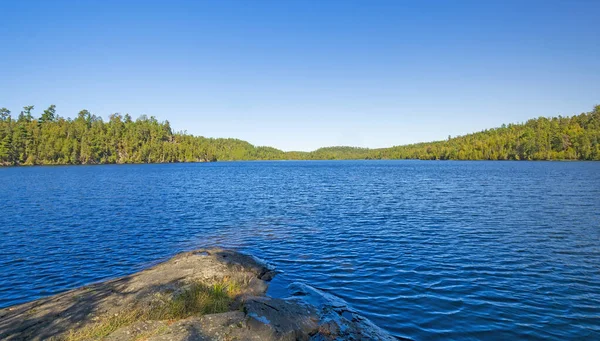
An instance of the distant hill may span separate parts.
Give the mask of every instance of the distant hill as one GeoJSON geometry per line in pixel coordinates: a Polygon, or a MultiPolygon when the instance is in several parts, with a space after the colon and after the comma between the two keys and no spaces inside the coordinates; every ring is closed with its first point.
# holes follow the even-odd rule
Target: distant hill
{"type": "Polygon", "coordinates": [[[333,147],[321,148],[315,151],[307,153],[288,153],[292,158],[305,159],[410,159],[433,160],[600,160],[600,106],[596,106],[591,112],[569,117],[554,117],[550,118],[542,117],[529,120],[523,124],[510,124],[499,127],[446,140],[376,149],[370,149],[350,147],[333,147]]]}
{"type": "Polygon", "coordinates": [[[183,132],[173,132],[168,121],[160,122],[155,118],[143,116],[133,121],[129,115],[113,114],[107,122],[85,110],[81,111],[75,119],[59,117],[56,113],[56,109],[53,104],[36,119],[32,116],[33,106],[26,106],[15,120],[6,108],[0,109],[0,165],[92,164],[131,163],[194,162],[227,160],[315,160],[364,159],[481,160],[600,160],[600,106],[596,106],[593,111],[570,117],[535,118],[521,124],[511,124],[446,140],[376,149],[349,147],[328,147],[309,152],[284,152],[276,148],[255,146],[239,139],[208,138],[190,135],[183,132]]]}

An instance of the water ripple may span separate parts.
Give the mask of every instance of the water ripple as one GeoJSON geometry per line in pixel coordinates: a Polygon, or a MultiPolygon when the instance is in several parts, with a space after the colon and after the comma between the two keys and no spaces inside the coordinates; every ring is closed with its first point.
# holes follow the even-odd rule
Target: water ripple
{"type": "Polygon", "coordinates": [[[294,281],[305,282],[338,295],[378,325],[396,335],[419,340],[600,339],[600,163],[574,162],[475,162],[355,161],[351,162],[250,162],[197,164],[11,168],[0,169],[2,201],[0,220],[0,306],[15,304],[104,279],[127,274],[153,264],[183,250],[213,245],[237,248],[267,260],[283,272],[271,284],[270,295],[285,295],[286,285],[294,281]]]}

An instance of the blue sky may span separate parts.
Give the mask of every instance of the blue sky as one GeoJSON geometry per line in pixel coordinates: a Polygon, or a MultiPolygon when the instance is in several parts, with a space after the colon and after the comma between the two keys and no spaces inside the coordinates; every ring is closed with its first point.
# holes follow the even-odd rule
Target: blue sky
{"type": "Polygon", "coordinates": [[[569,115],[591,110],[600,100],[600,26],[598,20],[600,1],[334,1],[34,1],[0,0],[0,104],[16,113],[25,105],[36,105],[36,112],[56,103],[59,115],[73,117],[83,108],[105,118],[113,112],[154,115],[161,120],[168,119],[176,130],[212,137],[236,137],[258,145],[268,145],[287,150],[311,150],[322,146],[341,145],[380,147],[440,139],[539,116],[569,115]]]}

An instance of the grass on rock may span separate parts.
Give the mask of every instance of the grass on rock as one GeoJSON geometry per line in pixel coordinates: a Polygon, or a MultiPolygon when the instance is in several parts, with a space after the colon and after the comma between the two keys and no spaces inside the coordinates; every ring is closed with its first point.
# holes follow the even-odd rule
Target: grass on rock
{"type": "Polygon", "coordinates": [[[200,315],[227,312],[234,298],[242,292],[242,284],[228,278],[225,278],[211,285],[196,282],[184,288],[180,293],[169,295],[158,292],[150,303],[125,310],[117,314],[104,316],[100,321],[77,330],[71,330],[63,340],[70,341],[95,340],[108,336],[116,330],[140,321],[161,320],[177,320],[200,315]]]}

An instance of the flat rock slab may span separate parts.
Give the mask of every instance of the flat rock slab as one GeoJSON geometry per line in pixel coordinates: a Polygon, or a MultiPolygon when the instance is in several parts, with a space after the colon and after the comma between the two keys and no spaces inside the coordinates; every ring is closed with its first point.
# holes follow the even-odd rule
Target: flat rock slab
{"type": "Polygon", "coordinates": [[[103,340],[110,341],[142,340],[153,341],[192,341],[237,340],[258,341],[263,340],[260,336],[252,333],[248,333],[245,322],[247,317],[242,311],[233,311],[224,313],[207,315],[199,317],[193,317],[173,322],[163,321],[150,321],[140,322],[118,330],[103,340]]]}
{"type": "Polygon", "coordinates": [[[157,293],[171,293],[192,282],[213,283],[226,277],[248,281],[249,285],[243,294],[247,296],[264,295],[269,285],[260,278],[272,278],[271,270],[250,256],[222,249],[209,249],[183,253],[155,266],[132,275],[79,288],[46,298],[0,310],[0,340],[46,340],[94,322],[97,317],[118,313],[128,307],[150,299],[157,293]]]}
{"type": "Polygon", "coordinates": [[[264,297],[256,297],[246,301],[244,305],[244,311],[247,315],[247,319],[246,323],[249,330],[258,335],[261,335],[263,340],[308,340],[318,332],[320,317],[315,308],[313,307],[299,303],[294,301],[264,297]]]}

